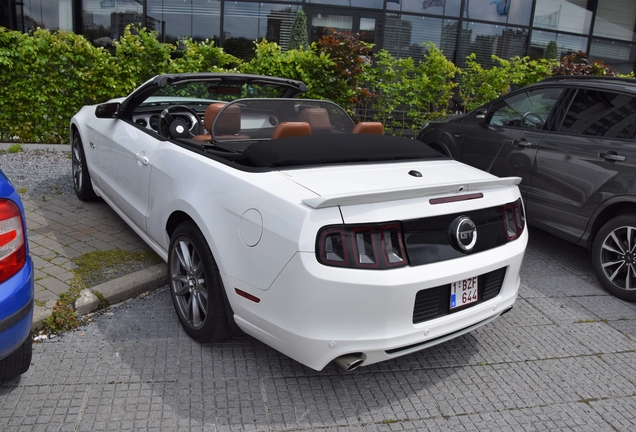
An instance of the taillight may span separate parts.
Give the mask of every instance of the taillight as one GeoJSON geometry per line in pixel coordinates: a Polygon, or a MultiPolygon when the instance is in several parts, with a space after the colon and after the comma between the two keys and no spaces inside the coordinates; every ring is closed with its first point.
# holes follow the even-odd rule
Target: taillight
{"type": "Polygon", "coordinates": [[[0,282],[4,282],[19,271],[26,264],[26,245],[20,209],[13,201],[5,199],[0,199],[0,282]]]}
{"type": "Polygon", "coordinates": [[[517,238],[523,233],[525,226],[525,218],[521,199],[519,199],[515,202],[504,207],[504,222],[507,239],[510,241],[517,238]]]}
{"type": "Polygon", "coordinates": [[[317,241],[316,254],[319,262],[331,266],[355,268],[386,269],[408,265],[403,241],[401,225],[397,223],[388,223],[386,224],[358,225],[342,225],[323,228],[318,234],[317,241]]]}

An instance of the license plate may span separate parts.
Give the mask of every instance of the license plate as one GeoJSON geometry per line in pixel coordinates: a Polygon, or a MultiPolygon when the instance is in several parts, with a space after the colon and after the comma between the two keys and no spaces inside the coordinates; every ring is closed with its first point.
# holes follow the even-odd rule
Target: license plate
{"type": "Polygon", "coordinates": [[[450,310],[478,301],[478,276],[458,281],[451,284],[450,310]]]}

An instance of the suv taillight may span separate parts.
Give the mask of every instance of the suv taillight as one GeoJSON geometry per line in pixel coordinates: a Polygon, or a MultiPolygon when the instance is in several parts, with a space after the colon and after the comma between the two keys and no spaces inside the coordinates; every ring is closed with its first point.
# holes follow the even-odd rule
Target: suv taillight
{"type": "Polygon", "coordinates": [[[0,283],[5,281],[17,273],[26,264],[26,245],[20,209],[13,201],[5,199],[0,199],[0,283]]]}
{"type": "Polygon", "coordinates": [[[404,247],[401,227],[400,223],[394,223],[363,225],[342,225],[323,228],[318,234],[316,252],[318,261],[324,265],[353,268],[386,269],[404,266],[408,264],[404,247]]]}
{"type": "Polygon", "coordinates": [[[521,199],[518,199],[517,201],[504,207],[504,224],[508,241],[511,241],[519,237],[523,233],[525,226],[525,218],[521,199]]]}

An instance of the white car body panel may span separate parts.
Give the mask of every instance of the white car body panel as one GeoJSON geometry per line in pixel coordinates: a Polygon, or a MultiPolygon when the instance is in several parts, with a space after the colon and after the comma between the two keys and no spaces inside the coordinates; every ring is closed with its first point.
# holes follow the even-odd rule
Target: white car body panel
{"type": "Polygon", "coordinates": [[[489,250],[429,264],[384,270],[342,268],[323,265],[316,258],[317,233],[326,225],[365,224],[420,219],[499,206],[519,200],[518,178],[498,179],[486,173],[451,160],[411,161],[289,169],[252,172],[235,168],[144,131],[142,127],[126,120],[95,118],[95,105],[81,109],[71,120],[72,132],[80,135],[95,191],[166,261],[170,242],[168,227],[171,217],[181,214],[194,221],[203,234],[215,258],[236,324],[245,332],[317,371],[339,356],[361,352],[365,365],[417,351],[457,336],[494,319],[513,305],[520,285],[519,272],[528,239],[527,227],[518,239],[489,250]],[[413,325],[414,298],[418,292],[506,267],[507,272],[499,295],[472,307],[413,325]],[[431,198],[483,193],[481,198],[431,205],[431,198]],[[259,303],[237,294],[236,289],[255,297],[259,303]],[[419,171],[423,177],[408,175],[411,170],[419,171]]]}

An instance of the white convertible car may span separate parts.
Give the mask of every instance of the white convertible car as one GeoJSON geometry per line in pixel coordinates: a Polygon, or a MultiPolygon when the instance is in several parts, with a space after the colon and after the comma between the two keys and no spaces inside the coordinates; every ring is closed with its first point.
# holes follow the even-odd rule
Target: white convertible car
{"type": "Polygon", "coordinates": [[[83,108],[71,119],[72,167],[77,196],[85,201],[100,196],[169,264],[171,294],[177,314],[186,332],[198,342],[220,342],[241,331],[318,371],[333,361],[347,370],[415,352],[451,339],[486,324],[511,309],[520,285],[519,272],[527,242],[523,204],[517,185],[520,178],[498,178],[455,161],[414,140],[384,136],[382,123],[355,123],[342,108],[330,102],[297,98],[306,88],[302,82],[262,76],[206,73],[156,76],[125,98],[83,108]]]}

